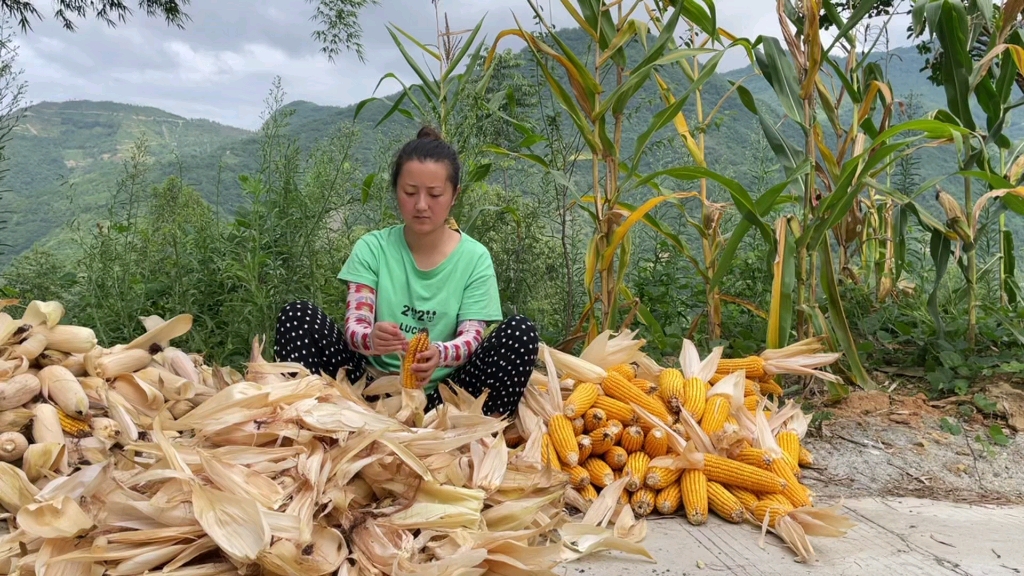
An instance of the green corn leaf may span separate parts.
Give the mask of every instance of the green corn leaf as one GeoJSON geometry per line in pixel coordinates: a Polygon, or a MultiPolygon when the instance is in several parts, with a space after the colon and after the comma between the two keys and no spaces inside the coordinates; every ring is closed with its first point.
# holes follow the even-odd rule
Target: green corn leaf
{"type": "Polygon", "coordinates": [[[822,243],[819,251],[821,262],[821,284],[826,296],[832,326],[834,333],[844,352],[855,384],[868,391],[877,390],[877,386],[867,373],[860,359],[855,340],[850,329],[843,307],[836,280],[831,250],[829,243],[822,243]]]}
{"type": "Polygon", "coordinates": [[[789,117],[806,131],[807,127],[803,122],[802,104],[798,79],[793,63],[789,60],[778,39],[771,37],[763,37],[764,52],[757,52],[758,67],[775,92],[783,109],[789,117]]]}

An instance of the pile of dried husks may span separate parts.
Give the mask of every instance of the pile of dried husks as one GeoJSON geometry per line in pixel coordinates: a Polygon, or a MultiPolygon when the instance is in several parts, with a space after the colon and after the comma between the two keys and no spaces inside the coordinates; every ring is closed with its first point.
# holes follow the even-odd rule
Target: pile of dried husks
{"type": "MultiPolygon", "coordinates": [[[[399,376],[386,376],[369,385],[315,375],[294,364],[265,362],[258,339],[244,373],[206,364],[201,355],[180,350],[170,342],[191,330],[191,316],[141,318],[144,331],[134,342],[101,348],[91,328],[61,324],[65,311],[59,302],[30,302],[19,319],[0,311],[0,517],[9,527],[0,538],[0,574],[124,575],[158,571],[168,574],[552,574],[556,565],[605,549],[652,558],[640,544],[646,533],[644,497],[667,500],[672,494],[650,487],[649,474],[662,474],[682,492],[674,509],[694,521],[700,519],[700,489],[717,513],[716,486],[735,489],[712,472],[712,457],[742,463],[758,450],[770,475],[794,458],[777,445],[787,433],[799,439],[806,427],[799,410],[770,404],[758,391],[754,417],[743,405],[743,376],[714,376],[721,352],[717,350],[691,374],[692,358],[682,355],[684,375],[719,381],[708,393],[705,412],[726,395],[729,412],[720,430],[702,431],[706,417],[693,418],[685,392],[672,396],[671,376],[639,351],[644,342],[630,334],[603,334],[577,358],[542,346],[545,367],[534,375],[514,422],[482,415],[483,398],[474,398],[454,387],[441,387],[446,403],[425,415],[423,392],[402,388],[399,376]],[[607,440],[608,433],[628,460],[609,476],[588,466],[585,482],[578,470],[597,456],[589,439],[607,440]],[[572,434],[578,419],[609,406],[590,434],[573,433],[573,453],[563,439],[565,419],[572,434]],[[623,396],[622,381],[643,392],[623,396]],[[640,451],[634,427],[644,433],[640,451]],[[703,471],[703,485],[690,471],[703,471]]],[[[838,536],[850,525],[833,511],[811,507],[807,490],[783,476],[781,491],[755,492],[743,515],[780,535],[804,560],[814,557],[805,534],[838,536]],[[784,498],[807,497],[800,507],[784,498]]],[[[766,356],[765,373],[796,372],[825,364],[802,343],[798,355],[766,356]]]]}

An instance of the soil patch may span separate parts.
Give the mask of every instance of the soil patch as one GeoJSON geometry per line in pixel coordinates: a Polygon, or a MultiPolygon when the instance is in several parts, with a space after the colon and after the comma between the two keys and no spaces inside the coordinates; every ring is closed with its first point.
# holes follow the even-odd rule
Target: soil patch
{"type": "Polygon", "coordinates": [[[834,417],[821,423],[820,430],[810,429],[804,442],[815,458],[815,468],[804,470],[803,481],[823,501],[834,501],[841,497],[868,496],[910,496],[965,503],[1024,503],[1024,441],[1014,434],[1005,420],[988,421],[979,415],[967,422],[961,422],[964,432],[955,436],[940,427],[941,418],[957,414],[957,402],[931,402],[922,394],[910,396],[890,395],[883,392],[854,392],[842,403],[827,408],[834,417]],[[1000,424],[1010,439],[1008,446],[996,446],[987,435],[988,426],[994,422],[1000,424]]]}

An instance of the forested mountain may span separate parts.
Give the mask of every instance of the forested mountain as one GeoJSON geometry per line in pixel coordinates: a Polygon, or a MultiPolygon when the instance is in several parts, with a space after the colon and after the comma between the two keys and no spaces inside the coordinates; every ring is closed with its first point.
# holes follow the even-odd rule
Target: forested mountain
{"type": "MultiPolygon", "coordinates": [[[[46,102],[29,107],[6,152],[9,156],[0,219],[7,221],[0,227],[0,269],[35,243],[52,241],[68,218],[97,219],[117,189],[117,181],[125,172],[125,151],[144,135],[152,161],[146,182],[150,185],[179,174],[207,200],[229,214],[242,198],[237,176],[254,170],[260,153],[259,134],[201,119],[188,119],[154,108],[107,102],[76,101],[59,103],[46,102]]],[[[733,94],[724,102],[715,122],[706,127],[709,167],[750,185],[751,150],[759,132],[755,119],[733,94]]],[[[945,105],[942,89],[932,85],[921,70],[923,59],[910,47],[872,56],[886,62],[897,99],[913,96],[917,114],[945,105]]],[[[356,106],[337,107],[299,101],[286,105],[294,111],[287,130],[306,151],[341,124],[352,120],[356,106]]],[[[372,127],[387,107],[378,103],[368,106],[359,117],[359,139],[351,160],[363,170],[371,170],[378,143],[413,135],[416,125],[397,113],[379,128],[372,127]]],[[[639,104],[627,113],[622,142],[628,149],[662,104],[654,82],[648,82],[634,101],[639,104]]],[[[646,169],[690,163],[671,126],[661,132],[662,145],[647,156],[646,169]]],[[[703,92],[705,114],[729,89],[729,82],[750,75],[751,67],[718,75],[707,83],[703,92]]],[[[759,107],[782,113],[768,84],[758,76],[743,80],[758,100],[759,107]]],[[[922,174],[936,173],[952,160],[951,151],[923,150],[919,169],[922,174]]],[[[558,31],[565,42],[584,55],[587,38],[577,28],[558,31]]],[[[686,89],[686,79],[674,68],[662,76],[678,95],[686,89]]],[[[529,80],[535,77],[532,64],[524,64],[520,72],[529,80]]],[[[1024,131],[1015,123],[1007,133],[1018,140],[1024,131]]],[[[695,103],[691,100],[685,109],[689,119],[695,116],[695,103]]],[[[522,46],[509,39],[501,45],[519,51],[522,46]]]]}

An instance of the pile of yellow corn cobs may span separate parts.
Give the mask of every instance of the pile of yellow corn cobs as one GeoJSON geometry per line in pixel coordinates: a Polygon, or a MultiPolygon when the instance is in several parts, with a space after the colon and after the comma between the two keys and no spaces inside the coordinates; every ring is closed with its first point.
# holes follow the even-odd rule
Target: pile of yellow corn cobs
{"type": "MultiPolygon", "coordinates": [[[[609,364],[608,355],[591,363],[550,349],[543,350],[561,380],[547,378],[549,386],[557,386],[563,409],[548,413],[543,452],[544,464],[569,474],[572,489],[584,507],[599,496],[604,488],[625,477],[626,481],[618,500],[640,518],[653,514],[682,515],[693,525],[704,524],[710,511],[730,522],[750,521],[779,533],[804,561],[814,557],[803,527],[813,524],[814,535],[841,536],[852,524],[833,509],[814,508],[812,492],[800,482],[801,466],[812,465],[812,455],[800,444],[809,422],[798,406],[792,402],[780,407],[782,390],[773,378],[780,373],[812,374],[833,380],[835,376],[814,369],[834,361],[838,355],[819,353],[817,341],[808,340],[786,348],[743,359],[722,359],[719,348],[702,362],[693,344],[685,341],[680,368],[661,368],[637,352],[640,363],[628,363],[629,353],[605,369],[599,363],[609,364]]],[[[538,386],[548,387],[537,377],[538,386]]]]}

